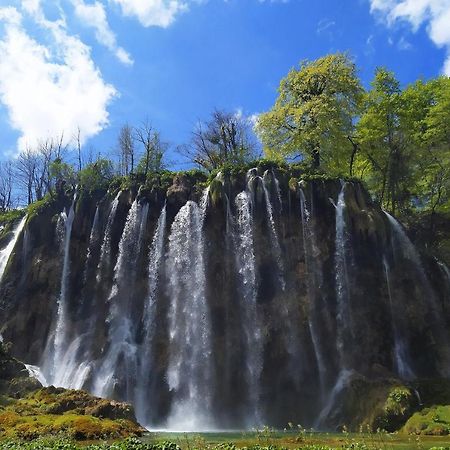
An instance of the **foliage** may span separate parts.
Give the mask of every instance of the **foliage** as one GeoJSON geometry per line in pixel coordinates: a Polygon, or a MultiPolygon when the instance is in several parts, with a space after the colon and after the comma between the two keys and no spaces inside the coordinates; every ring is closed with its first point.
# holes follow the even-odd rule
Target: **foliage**
{"type": "Polygon", "coordinates": [[[51,207],[54,202],[54,200],[48,193],[43,199],[36,201],[28,206],[26,210],[28,215],[28,221],[31,218],[36,216],[44,210],[50,207],[51,207]]]}
{"type": "Polygon", "coordinates": [[[435,406],[427,408],[415,413],[406,423],[403,428],[404,432],[411,434],[440,435],[450,435],[450,405],[445,406],[435,406]]]}
{"type": "Polygon", "coordinates": [[[341,160],[347,158],[350,153],[350,145],[348,138],[353,132],[353,119],[357,114],[363,90],[356,75],[356,67],[346,54],[338,53],[320,58],[314,61],[303,61],[298,70],[292,69],[281,82],[279,88],[279,95],[273,108],[259,117],[257,125],[257,131],[263,143],[266,155],[274,158],[298,156],[313,163],[314,167],[322,165],[332,170],[341,165],[341,160]]]}
{"type": "Polygon", "coordinates": [[[98,190],[102,190],[107,189],[113,178],[113,166],[110,160],[99,158],[98,160],[85,166],[82,170],[78,172],[78,177],[79,183],[82,189],[92,192],[98,190]]]}
{"type": "Polygon", "coordinates": [[[381,68],[376,71],[371,90],[365,96],[364,110],[357,126],[357,138],[360,151],[356,163],[358,175],[366,179],[370,188],[386,209],[403,212],[409,208],[419,209],[444,210],[449,209],[450,195],[450,131],[448,107],[450,107],[450,79],[443,77],[427,82],[419,80],[402,91],[393,73],[381,68]]]}
{"type": "Polygon", "coordinates": [[[72,166],[65,162],[61,158],[57,158],[49,164],[49,171],[50,177],[54,185],[57,192],[63,192],[63,189],[66,184],[75,185],[76,176],[74,170],[72,166]]]}

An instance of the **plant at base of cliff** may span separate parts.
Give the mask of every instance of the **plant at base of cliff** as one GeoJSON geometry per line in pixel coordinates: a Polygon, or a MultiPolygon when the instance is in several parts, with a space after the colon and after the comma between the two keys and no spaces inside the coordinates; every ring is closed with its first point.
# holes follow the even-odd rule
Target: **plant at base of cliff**
{"type": "Polygon", "coordinates": [[[275,430],[266,425],[261,429],[256,429],[255,431],[258,442],[262,443],[262,442],[266,444],[266,445],[270,445],[272,443],[272,439],[274,436],[275,430]]]}
{"type": "Polygon", "coordinates": [[[412,397],[411,391],[407,388],[397,387],[392,389],[389,395],[385,405],[385,410],[388,414],[393,415],[399,415],[403,416],[409,410],[412,397]]]}

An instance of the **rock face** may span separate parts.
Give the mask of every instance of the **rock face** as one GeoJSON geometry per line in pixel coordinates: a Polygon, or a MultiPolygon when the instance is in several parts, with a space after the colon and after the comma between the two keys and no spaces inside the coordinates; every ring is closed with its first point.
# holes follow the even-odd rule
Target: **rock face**
{"type": "Polygon", "coordinates": [[[450,286],[436,260],[419,255],[400,224],[374,204],[360,183],[309,177],[294,169],[260,167],[245,172],[221,173],[209,184],[178,174],[168,189],[148,187],[123,191],[60,199],[29,219],[12,255],[0,287],[2,336],[13,343],[13,353],[24,361],[40,366],[49,383],[69,388],[83,388],[97,395],[133,403],[141,424],[178,429],[248,428],[263,424],[284,426],[289,422],[325,428],[358,422],[344,400],[361,379],[370,384],[388,380],[386,386],[410,384],[416,380],[450,376],[450,286]]]}

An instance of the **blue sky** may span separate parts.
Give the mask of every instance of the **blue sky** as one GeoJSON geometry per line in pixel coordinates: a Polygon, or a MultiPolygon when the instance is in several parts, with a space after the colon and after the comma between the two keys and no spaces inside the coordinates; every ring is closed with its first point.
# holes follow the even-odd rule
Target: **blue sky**
{"type": "MultiPolygon", "coordinates": [[[[384,65],[395,72],[403,85],[420,77],[429,78],[444,73],[450,75],[450,0],[337,0],[331,1],[279,0],[0,0],[0,156],[14,154],[28,146],[32,148],[38,140],[62,133],[68,144],[79,126],[85,149],[108,154],[114,146],[117,134],[122,124],[137,125],[147,117],[172,148],[189,140],[191,130],[199,119],[205,119],[214,107],[240,112],[250,117],[269,109],[275,100],[280,79],[303,59],[314,59],[330,52],[348,51],[356,61],[363,82],[367,87],[377,66],[384,65]]],[[[172,151],[168,158],[182,168],[180,157],[172,151]]]]}

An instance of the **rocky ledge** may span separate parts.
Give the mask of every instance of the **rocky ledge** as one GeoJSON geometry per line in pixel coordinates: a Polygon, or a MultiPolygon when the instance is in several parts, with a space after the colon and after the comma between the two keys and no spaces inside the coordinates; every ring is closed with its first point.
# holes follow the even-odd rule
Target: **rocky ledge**
{"type": "Polygon", "coordinates": [[[6,438],[34,439],[40,436],[62,434],[78,440],[103,439],[110,439],[141,435],[146,430],[137,423],[133,408],[130,404],[95,397],[84,391],[42,386],[38,380],[30,376],[25,365],[10,355],[5,345],[0,344],[0,439],[6,438]]]}

